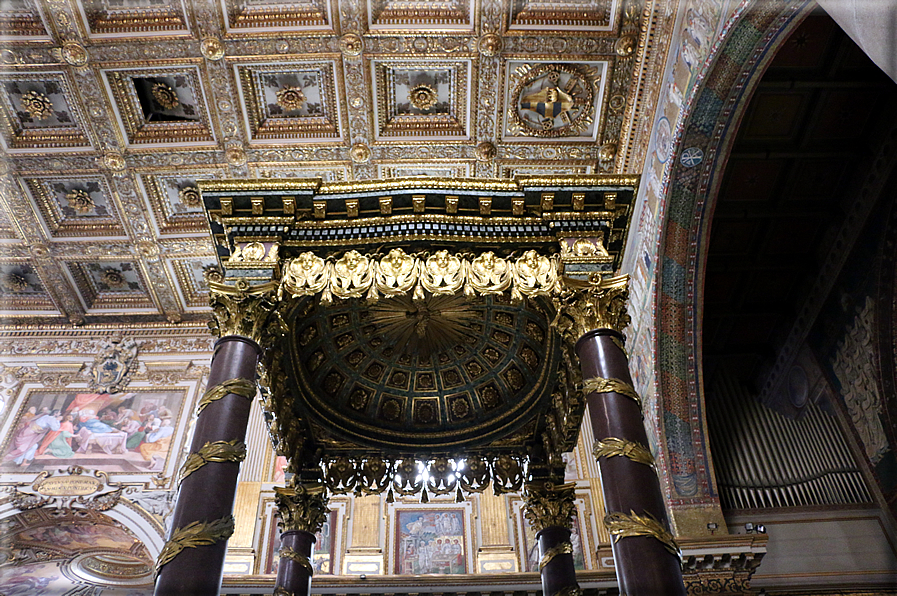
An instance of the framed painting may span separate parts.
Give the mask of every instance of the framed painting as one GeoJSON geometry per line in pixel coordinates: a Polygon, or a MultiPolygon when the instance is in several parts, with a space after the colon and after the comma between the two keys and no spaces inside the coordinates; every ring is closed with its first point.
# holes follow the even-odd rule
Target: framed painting
{"type": "Polygon", "coordinates": [[[404,575],[437,574],[468,574],[472,568],[469,537],[466,516],[466,509],[461,507],[443,508],[411,508],[395,508],[394,573],[404,575]]]}
{"type": "Polygon", "coordinates": [[[110,473],[156,473],[165,471],[169,457],[180,438],[178,429],[188,388],[175,387],[166,389],[141,388],[119,393],[87,393],[82,390],[55,391],[31,390],[24,397],[16,415],[6,426],[0,454],[0,472],[29,474],[74,465],[110,473]]]}

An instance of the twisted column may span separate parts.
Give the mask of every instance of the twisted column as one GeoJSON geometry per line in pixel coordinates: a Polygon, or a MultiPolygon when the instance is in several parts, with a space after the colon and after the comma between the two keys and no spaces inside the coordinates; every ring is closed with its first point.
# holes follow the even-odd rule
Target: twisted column
{"type": "Polygon", "coordinates": [[[626,311],[628,275],[575,285],[568,284],[570,291],[558,299],[556,325],[568,341],[574,341],[582,370],[583,384],[595,439],[593,452],[597,459],[607,513],[604,522],[612,538],[612,547],[620,592],[628,596],[685,595],[680,565],[679,550],[668,528],[665,506],[643,422],[641,400],[633,387],[621,332],[630,321],[626,311]]]}
{"type": "Polygon", "coordinates": [[[275,501],[280,511],[281,545],[279,554],[280,560],[275,585],[274,596],[309,596],[313,571],[312,557],[315,534],[321,529],[329,514],[329,499],[322,484],[300,484],[293,488],[275,488],[275,501]]]}
{"type": "Polygon", "coordinates": [[[576,514],[574,484],[554,485],[550,482],[528,483],[525,493],[524,513],[536,533],[540,555],[539,568],[542,586],[542,591],[545,596],[580,596],[582,592],[576,580],[572,545],[570,540],[574,515],[576,514]]]}
{"type": "Polygon", "coordinates": [[[190,451],[179,476],[179,491],[169,537],[157,560],[155,594],[159,596],[217,596],[220,592],[222,574],[228,539],[234,532],[233,508],[240,465],[246,454],[245,437],[251,401],[256,396],[256,370],[262,350],[258,342],[269,325],[273,306],[268,285],[251,289],[244,283],[238,288],[212,283],[212,303],[215,319],[209,326],[221,337],[215,344],[206,391],[198,403],[195,429],[190,451]]]}

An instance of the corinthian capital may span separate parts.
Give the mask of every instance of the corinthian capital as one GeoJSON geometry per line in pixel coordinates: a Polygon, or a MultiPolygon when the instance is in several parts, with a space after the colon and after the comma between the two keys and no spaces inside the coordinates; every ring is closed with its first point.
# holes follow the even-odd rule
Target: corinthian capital
{"type": "Polygon", "coordinates": [[[573,518],[576,513],[575,498],[575,485],[572,483],[556,485],[550,482],[546,482],[527,485],[525,493],[524,514],[536,533],[547,527],[558,526],[572,530],[573,518]]]}
{"type": "Polygon", "coordinates": [[[277,305],[276,299],[277,283],[271,282],[253,287],[241,279],[235,286],[210,281],[210,304],[213,311],[213,320],[208,323],[213,333],[219,337],[234,335],[246,337],[261,344],[266,335],[281,329],[282,325],[278,314],[275,310],[277,305]]]}
{"type": "Polygon", "coordinates": [[[575,342],[587,332],[597,329],[611,329],[622,332],[631,320],[626,309],[628,298],[628,274],[614,277],[585,282],[569,279],[564,279],[564,290],[554,298],[556,316],[553,325],[567,341],[575,342]]]}
{"type": "Polygon", "coordinates": [[[329,512],[329,498],[323,486],[319,484],[309,485],[301,484],[294,488],[275,487],[275,501],[280,513],[281,520],[277,524],[285,531],[303,531],[313,534],[320,530],[327,519],[329,512]]]}

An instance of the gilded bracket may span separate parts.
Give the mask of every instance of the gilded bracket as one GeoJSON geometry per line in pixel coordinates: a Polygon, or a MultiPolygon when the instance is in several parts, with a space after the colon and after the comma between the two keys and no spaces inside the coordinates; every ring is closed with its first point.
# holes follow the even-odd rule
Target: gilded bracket
{"type": "Polygon", "coordinates": [[[524,514],[536,533],[548,527],[557,526],[569,529],[573,528],[573,518],[576,514],[575,495],[575,485],[571,483],[556,485],[549,482],[527,485],[525,492],[524,514]]]}
{"type": "Polygon", "coordinates": [[[319,531],[325,522],[329,513],[329,498],[323,485],[319,484],[301,484],[294,488],[275,487],[275,502],[279,509],[281,520],[277,523],[283,531],[303,531],[313,534],[319,531]]]}

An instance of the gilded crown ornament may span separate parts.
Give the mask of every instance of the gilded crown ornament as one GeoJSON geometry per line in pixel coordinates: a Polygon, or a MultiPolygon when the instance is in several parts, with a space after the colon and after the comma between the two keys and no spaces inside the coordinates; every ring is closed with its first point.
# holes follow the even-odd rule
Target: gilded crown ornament
{"type": "Polygon", "coordinates": [[[431,86],[422,84],[416,86],[409,91],[409,101],[412,106],[422,111],[427,111],[437,104],[438,98],[436,90],[431,86]]]}
{"type": "Polygon", "coordinates": [[[306,97],[299,87],[291,86],[286,86],[276,92],[277,104],[286,111],[294,111],[301,110],[305,105],[306,101],[306,97]]]}
{"type": "Polygon", "coordinates": [[[550,482],[528,484],[525,491],[524,515],[537,533],[548,527],[557,526],[572,530],[573,518],[576,514],[575,495],[575,484],[571,483],[556,485],[550,482]]]}
{"type": "Polygon", "coordinates": [[[155,83],[151,89],[153,97],[163,109],[169,110],[177,108],[179,104],[179,100],[175,91],[168,85],[164,83],[155,83]]]}
{"type": "Polygon", "coordinates": [[[303,531],[313,534],[319,531],[327,519],[329,512],[329,497],[323,485],[319,484],[300,484],[293,488],[275,487],[275,501],[278,507],[281,518],[277,525],[284,531],[303,531]]]}
{"type": "Polygon", "coordinates": [[[49,119],[53,114],[52,103],[47,95],[38,91],[32,90],[22,95],[20,99],[22,105],[28,113],[31,118],[35,120],[41,121],[49,119]]]}
{"type": "Polygon", "coordinates": [[[74,189],[66,194],[65,197],[69,207],[79,215],[84,215],[91,212],[96,208],[95,204],[88,193],[81,189],[74,189]]]}

